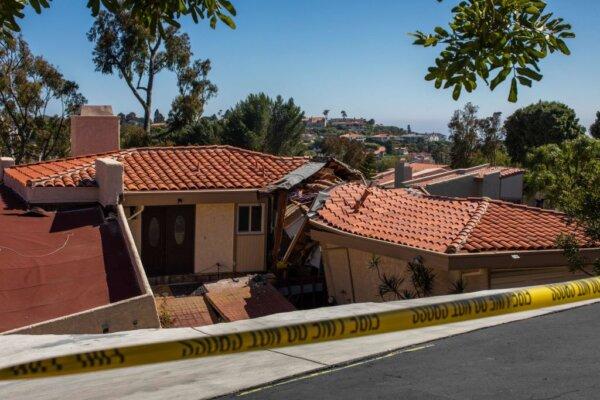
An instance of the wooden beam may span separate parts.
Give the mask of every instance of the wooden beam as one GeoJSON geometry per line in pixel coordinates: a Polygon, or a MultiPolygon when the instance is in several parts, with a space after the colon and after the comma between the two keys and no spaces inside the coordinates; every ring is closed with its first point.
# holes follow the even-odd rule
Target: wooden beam
{"type": "Polygon", "coordinates": [[[276,209],[276,220],[274,230],[274,236],[272,254],[272,259],[273,269],[277,270],[276,266],[278,261],[279,252],[281,245],[283,237],[283,227],[284,223],[285,211],[287,204],[287,191],[281,190],[277,192],[276,209]]]}

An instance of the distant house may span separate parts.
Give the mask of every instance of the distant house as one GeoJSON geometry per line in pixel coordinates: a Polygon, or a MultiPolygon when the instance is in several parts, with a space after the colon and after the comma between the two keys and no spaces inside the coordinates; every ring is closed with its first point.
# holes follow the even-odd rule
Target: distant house
{"type": "Polygon", "coordinates": [[[446,139],[444,135],[437,133],[407,133],[409,134],[399,135],[394,137],[394,141],[401,143],[416,143],[421,141],[430,142],[435,142],[446,139]]]}
{"type": "Polygon", "coordinates": [[[357,130],[362,131],[367,127],[368,123],[367,119],[361,118],[334,118],[328,120],[327,125],[333,127],[340,129],[344,129],[357,130]]]}
{"type": "Polygon", "coordinates": [[[381,158],[386,154],[386,150],[385,146],[378,146],[378,147],[368,150],[372,153],[378,158],[380,159],[381,158]]]}
{"type": "Polygon", "coordinates": [[[582,247],[583,262],[590,267],[594,259],[600,256],[600,248],[591,246],[580,229],[568,224],[565,214],[486,198],[452,198],[427,195],[412,189],[384,189],[357,184],[343,184],[323,193],[313,205],[309,226],[311,238],[320,245],[329,295],[337,304],[378,301],[395,299],[392,293],[381,292],[382,277],[397,282],[397,291],[414,290],[407,263],[418,263],[430,269],[434,274],[432,294],[437,295],[460,291],[472,291],[565,281],[584,275],[571,273],[562,250],[555,245],[555,237],[561,233],[573,233],[582,247]],[[378,269],[373,268],[373,260],[377,260],[378,269]]]}
{"type": "Polygon", "coordinates": [[[433,157],[431,153],[423,152],[412,152],[408,154],[408,158],[409,158],[411,162],[418,163],[428,163],[432,164],[435,163],[433,157]]]}
{"type": "MultiPolygon", "coordinates": [[[[123,260],[132,260],[130,265],[124,264],[118,268],[133,270],[132,296],[149,295],[148,285],[162,285],[202,282],[274,270],[284,235],[283,221],[291,190],[324,172],[332,176],[361,176],[335,160],[313,161],[306,157],[289,157],[277,156],[226,146],[196,146],[139,148],[120,150],[119,145],[119,119],[109,107],[84,106],[80,114],[71,117],[71,158],[16,166],[8,159],[2,159],[0,166],[0,188],[18,199],[25,213],[28,208],[80,210],[92,207],[98,219],[80,217],[64,234],[54,235],[58,225],[52,223],[39,229],[51,229],[37,239],[31,238],[28,249],[20,247],[15,253],[47,254],[50,248],[61,248],[56,254],[77,254],[79,264],[84,263],[89,246],[84,244],[72,249],[81,234],[74,231],[78,226],[115,231],[112,242],[124,241],[126,250],[123,260]],[[73,237],[62,248],[41,243],[57,240],[72,232],[73,237]],[[115,219],[120,222],[110,224],[115,219]]],[[[128,328],[151,327],[156,321],[156,309],[152,300],[151,310],[138,307],[139,313],[118,314],[129,323],[128,328]]],[[[54,270],[55,279],[78,280],[82,295],[106,276],[91,275],[85,279],[80,278],[81,273],[76,269],[54,270]]],[[[57,296],[49,290],[38,292],[34,297],[51,308],[50,300],[57,296]]],[[[25,231],[34,227],[35,219],[9,217],[25,231]]],[[[103,252],[111,251],[104,239],[97,235],[94,240],[101,260],[103,252]]],[[[38,262],[30,258],[16,257],[17,263],[24,263],[34,269],[38,262]]],[[[91,305],[80,301],[75,291],[74,304],[80,304],[79,312],[91,305]]],[[[9,274],[10,265],[0,261],[0,273],[9,274]]],[[[89,326],[93,332],[103,332],[100,322],[89,326]]],[[[11,234],[0,222],[0,234],[9,238],[11,234]]],[[[23,276],[24,288],[38,283],[23,276]]],[[[72,333],[85,328],[73,324],[72,333]]],[[[53,218],[67,221],[61,212],[53,218]]],[[[110,301],[116,289],[109,286],[110,301]]],[[[12,202],[0,208],[10,210],[12,202]]],[[[113,325],[123,328],[120,320],[113,325]]],[[[0,304],[0,316],[4,314],[0,304]]]]}
{"type": "Polygon", "coordinates": [[[327,120],[325,117],[317,116],[312,116],[314,117],[309,117],[304,119],[305,126],[310,129],[317,128],[324,128],[327,124],[327,120]]]}
{"type": "Polygon", "coordinates": [[[395,138],[395,136],[391,134],[387,133],[380,133],[370,136],[370,139],[376,142],[380,143],[384,143],[388,142],[394,138],[395,138]]]}
{"type": "Polygon", "coordinates": [[[360,142],[365,142],[366,138],[366,136],[355,132],[349,131],[351,132],[348,132],[339,136],[341,138],[352,140],[360,142]]]}

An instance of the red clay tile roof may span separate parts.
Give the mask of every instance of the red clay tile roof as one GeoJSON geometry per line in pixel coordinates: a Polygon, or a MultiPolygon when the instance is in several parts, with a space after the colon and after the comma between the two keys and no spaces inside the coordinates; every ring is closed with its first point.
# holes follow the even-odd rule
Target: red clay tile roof
{"type": "Polygon", "coordinates": [[[155,302],[159,315],[170,318],[170,324],[162,327],[172,328],[187,327],[196,327],[200,326],[211,325],[218,322],[218,317],[208,304],[203,296],[192,296],[180,297],[167,296],[163,297],[156,297],[155,302]]]}
{"type": "Polygon", "coordinates": [[[329,193],[330,197],[312,220],[313,224],[328,226],[352,234],[442,253],[555,249],[554,240],[560,232],[575,233],[582,244],[585,240],[582,232],[567,224],[563,213],[482,198],[459,199],[424,195],[411,190],[401,189],[388,190],[356,184],[347,184],[336,187],[329,193]]]}
{"type": "Polygon", "coordinates": [[[114,158],[124,164],[124,183],[126,191],[150,191],[185,190],[262,188],[279,180],[286,175],[309,161],[308,157],[282,157],[226,146],[209,146],[163,147],[130,149],[95,155],[17,166],[7,169],[5,173],[22,184],[28,186],[57,187],[75,187],[96,186],[94,161],[100,157],[114,158]]]}
{"type": "Polygon", "coordinates": [[[295,311],[294,306],[268,282],[261,280],[256,280],[253,275],[234,279],[226,279],[204,285],[207,290],[206,297],[208,301],[216,310],[221,315],[225,321],[234,321],[259,317],[282,312],[295,311]]]}

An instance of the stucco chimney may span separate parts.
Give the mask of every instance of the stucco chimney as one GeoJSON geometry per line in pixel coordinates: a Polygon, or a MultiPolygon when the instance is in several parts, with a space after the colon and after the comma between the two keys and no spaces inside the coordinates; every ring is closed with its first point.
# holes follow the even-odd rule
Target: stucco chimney
{"type": "Polygon", "coordinates": [[[102,153],[119,150],[120,146],[120,121],[118,116],[113,115],[112,107],[108,105],[83,105],[80,110],[78,115],[71,115],[71,156],[77,156],[102,153]]]}
{"type": "Polygon", "coordinates": [[[412,179],[412,168],[409,163],[402,159],[396,163],[395,168],[395,174],[394,187],[396,188],[403,187],[402,182],[408,181],[412,179]]]}
{"type": "Polygon", "coordinates": [[[119,162],[111,158],[99,158],[95,160],[96,178],[99,188],[99,201],[102,206],[114,205],[118,204],[120,198],[123,193],[123,165],[119,162]]]}
{"type": "Polygon", "coordinates": [[[15,161],[13,158],[5,157],[0,157],[0,183],[3,183],[4,169],[12,166],[15,165],[15,161]]]}

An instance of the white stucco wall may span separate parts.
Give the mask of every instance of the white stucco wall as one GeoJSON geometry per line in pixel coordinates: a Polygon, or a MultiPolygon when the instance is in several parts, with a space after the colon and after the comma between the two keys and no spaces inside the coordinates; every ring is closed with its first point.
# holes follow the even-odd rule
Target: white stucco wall
{"type": "Polygon", "coordinates": [[[195,256],[194,269],[196,273],[206,273],[217,272],[216,263],[220,264],[219,272],[232,272],[234,264],[234,241],[235,219],[235,205],[232,203],[225,203],[221,204],[196,204],[195,256]]]}

